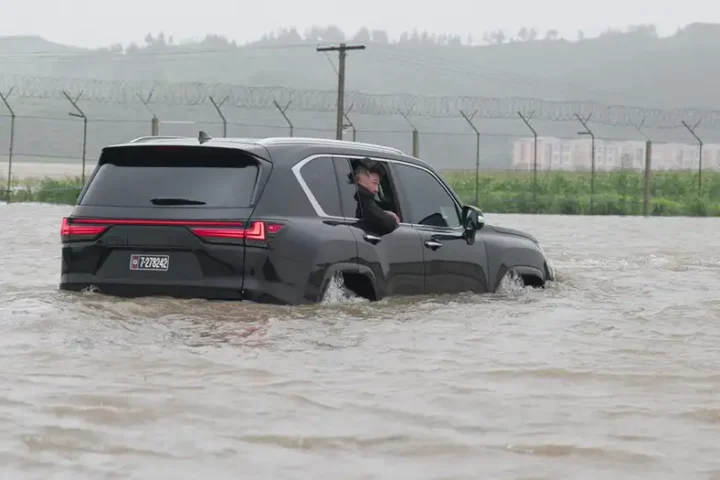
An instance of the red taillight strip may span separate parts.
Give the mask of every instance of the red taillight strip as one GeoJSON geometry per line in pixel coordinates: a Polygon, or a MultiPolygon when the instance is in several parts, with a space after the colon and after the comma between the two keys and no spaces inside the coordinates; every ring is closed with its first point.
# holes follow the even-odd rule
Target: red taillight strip
{"type": "Polygon", "coordinates": [[[108,226],[88,225],[71,225],[68,218],[63,218],[61,229],[61,237],[80,236],[96,236],[102,233],[108,229],[108,226]]]}
{"type": "Polygon", "coordinates": [[[265,241],[268,234],[273,235],[279,232],[285,225],[274,223],[267,223],[263,221],[254,221],[251,229],[243,228],[244,222],[228,221],[197,221],[175,220],[121,219],[113,219],[63,218],[61,230],[61,236],[68,237],[76,235],[83,236],[96,236],[102,233],[112,226],[117,225],[160,226],[181,226],[189,228],[193,233],[200,237],[222,239],[243,239],[261,241],[265,241]]]}
{"type": "Polygon", "coordinates": [[[258,240],[266,240],[266,225],[263,221],[258,221],[253,224],[252,228],[248,229],[211,228],[191,228],[192,232],[201,237],[218,238],[258,240]]]}

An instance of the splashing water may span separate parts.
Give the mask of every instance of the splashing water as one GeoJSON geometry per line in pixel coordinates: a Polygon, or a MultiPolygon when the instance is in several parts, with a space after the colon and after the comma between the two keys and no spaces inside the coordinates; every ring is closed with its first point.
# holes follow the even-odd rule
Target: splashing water
{"type": "Polygon", "coordinates": [[[526,287],[521,277],[517,273],[510,271],[505,275],[501,281],[496,293],[501,296],[514,297],[521,296],[527,289],[531,289],[533,287],[526,287]]]}
{"type": "Polygon", "coordinates": [[[343,277],[341,273],[337,272],[332,277],[323,295],[322,304],[353,303],[359,303],[366,302],[366,300],[350,291],[345,285],[343,277]]]}

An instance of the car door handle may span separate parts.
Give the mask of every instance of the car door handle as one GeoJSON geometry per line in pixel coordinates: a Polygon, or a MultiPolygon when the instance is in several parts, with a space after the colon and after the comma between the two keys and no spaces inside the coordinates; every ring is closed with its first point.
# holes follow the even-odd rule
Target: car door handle
{"type": "Polygon", "coordinates": [[[381,237],[369,234],[365,234],[367,235],[364,235],[364,239],[369,242],[375,244],[381,241],[382,240],[381,237]]]}
{"type": "Polygon", "coordinates": [[[441,247],[442,247],[442,243],[439,242],[434,240],[429,240],[424,243],[426,247],[435,250],[441,247]]]}

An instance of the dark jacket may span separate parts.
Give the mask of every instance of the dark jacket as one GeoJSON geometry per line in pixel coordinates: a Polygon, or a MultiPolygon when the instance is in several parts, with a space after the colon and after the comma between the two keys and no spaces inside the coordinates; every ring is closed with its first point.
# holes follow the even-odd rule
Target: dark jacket
{"type": "Polygon", "coordinates": [[[364,221],[369,229],[381,235],[384,235],[393,231],[399,226],[393,217],[387,213],[378,205],[372,192],[360,185],[357,185],[357,192],[354,199],[357,201],[356,216],[364,221]]]}

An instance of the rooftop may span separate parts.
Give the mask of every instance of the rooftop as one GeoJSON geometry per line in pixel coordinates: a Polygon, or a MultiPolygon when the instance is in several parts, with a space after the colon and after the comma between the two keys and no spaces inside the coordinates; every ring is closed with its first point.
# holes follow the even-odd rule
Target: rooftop
{"type": "Polygon", "coordinates": [[[202,131],[197,138],[178,136],[147,136],[137,138],[129,142],[134,144],[141,143],[176,143],[181,140],[183,144],[213,144],[217,145],[228,144],[238,144],[267,146],[298,145],[312,145],[335,146],[350,149],[359,149],[403,155],[405,153],[396,148],[381,145],[349,141],[310,137],[278,137],[256,138],[227,138],[223,137],[215,138],[210,137],[202,131]]]}

